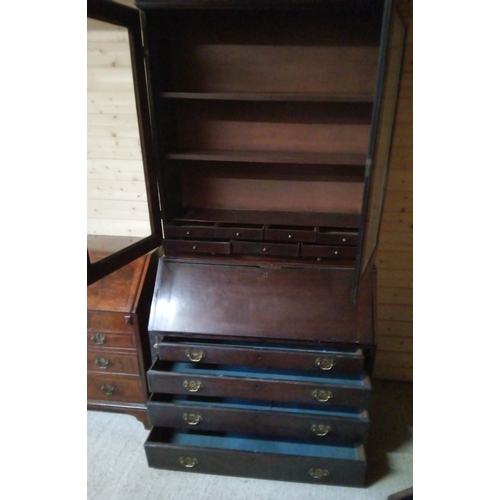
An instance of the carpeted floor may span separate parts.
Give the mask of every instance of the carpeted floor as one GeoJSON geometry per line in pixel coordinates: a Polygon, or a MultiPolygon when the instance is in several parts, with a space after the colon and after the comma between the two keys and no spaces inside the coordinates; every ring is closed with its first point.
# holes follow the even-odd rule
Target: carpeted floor
{"type": "Polygon", "coordinates": [[[370,416],[371,420],[370,437],[366,447],[368,466],[367,484],[365,488],[352,488],[271,481],[156,470],[148,468],[143,448],[143,444],[148,434],[141,423],[132,416],[114,413],[88,411],[87,450],[88,477],[87,500],[294,500],[385,500],[389,495],[412,486],[413,457],[412,436],[413,417],[412,394],[412,385],[408,383],[374,381],[370,416]]]}

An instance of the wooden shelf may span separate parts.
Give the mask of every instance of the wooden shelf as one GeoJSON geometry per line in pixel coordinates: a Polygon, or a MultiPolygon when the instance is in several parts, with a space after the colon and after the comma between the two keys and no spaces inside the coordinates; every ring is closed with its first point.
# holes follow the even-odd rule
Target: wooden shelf
{"type": "Polygon", "coordinates": [[[373,103],[374,96],[370,94],[322,94],[306,93],[302,94],[296,93],[272,93],[250,92],[161,92],[160,96],[165,98],[180,99],[207,100],[225,100],[246,101],[297,102],[334,102],[373,103]]]}
{"type": "Polygon", "coordinates": [[[348,165],[365,166],[366,155],[360,154],[336,153],[305,153],[283,152],[240,151],[186,151],[184,152],[172,152],[165,155],[166,159],[175,160],[221,161],[232,162],[275,163],[298,164],[348,165]]]}

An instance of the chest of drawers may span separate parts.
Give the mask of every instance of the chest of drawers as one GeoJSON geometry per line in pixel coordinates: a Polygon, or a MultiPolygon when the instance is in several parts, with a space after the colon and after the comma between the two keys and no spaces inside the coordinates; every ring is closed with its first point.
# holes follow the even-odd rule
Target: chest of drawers
{"type": "Polygon", "coordinates": [[[136,416],[149,429],[146,407],[148,392],[144,371],[150,366],[151,357],[147,335],[147,325],[157,258],[153,253],[138,259],[87,288],[87,405],[88,409],[119,411],[136,416]]]}

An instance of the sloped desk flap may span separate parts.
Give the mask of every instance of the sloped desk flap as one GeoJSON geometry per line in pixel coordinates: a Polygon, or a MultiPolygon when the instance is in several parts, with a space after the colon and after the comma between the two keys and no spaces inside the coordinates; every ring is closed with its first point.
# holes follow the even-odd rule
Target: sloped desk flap
{"type": "Polygon", "coordinates": [[[310,341],[320,341],[368,344],[374,341],[373,295],[375,276],[372,272],[362,284],[356,305],[351,302],[353,269],[313,268],[258,267],[248,265],[223,265],[172,261],[160,260],[151,312],[149,330],[155,333],[171,332],[225,336],[252,337],[310,341]]]}

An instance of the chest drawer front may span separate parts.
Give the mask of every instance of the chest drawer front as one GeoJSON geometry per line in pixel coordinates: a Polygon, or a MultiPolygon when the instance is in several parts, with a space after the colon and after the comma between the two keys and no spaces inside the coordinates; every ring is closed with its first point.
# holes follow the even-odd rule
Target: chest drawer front
{"type": "Polygon", "coordinates": [[[147,404],[149,417],[152,425],[171,428],[232,432],[303,439],[313,439],[351,443],[364,443],[367,437],[369,421],[367,412],[354,409],[343,409],[330,410],[307,405],[268,403],[259,401],[239,400],[228,398],[202,398],[153,394],[147,404]]]}
{"type": "Polygon", "coordinates": [[[93,400],[123,402],[129,402],[144,403],[146,399],[143,389],[141,379],[137,377],[127,376],[88,373],[87,378],[87,400],[93,400]]]}
{"type": "Polygon", "coordinates": [[[94,331],[87,331],[87,345],[90,347],[121,348],[128,349],[136,349],[136,345],[135,336],[104,332],[94,331]]]}
{"type": "Polygon", "coordinates": [[[99,311],[87,310],[87,328],[95,332],[107,332],[134,333],[134,324],[137,323],[135,314],[126,314],[122,312],[117,312],[99,311]]]}
{"type": "Polygon", "coordinates": [[[203,433],[176,431],[166,428],[153,428],[145,444],[146,456],[150,467],[162,469],[212,474],[324,484],[333,484],[349,486],[362,486],[365,480],[366,466],[363,446],[343,447],[321,445],[289,440],[279,440],[259,439],[252,435],[203,433]]]}
{"type": "Polygon", "coordinates": [[[160,360],[173,361],[251,366],[272,367],[290,369],[363,374],[364,360],[361,349],[332,350],[334,349],[288,347],[283,344],[254,344],[236,341],[232,342],[228,341],[207,342],[203,341],[187,341],[181,338],[165,337],[158,344],[158,352],[160,360]]]}
{"type": "Polygon", "coordinates": [[[369,377],[339,378],[320,376],[304,376],[288,370],[252,369],[248,367],[234,367],[228,365],[192,365],[181,363],[167,363],[158,360],[147,373],[150,392],[216,397],[229,397],[313,404],[336,405],[360,408],[368,408],[370,389],[369,377]]]}
{"type": "Polygon", "coordinates": [[[301,248],[301,256],[304,258],[316,258],[339,259],[351,259],[355,258],[356,254],[356,247],[342,246],[311,245],[303,244],[301,248]]]}
{"type": "Polygon", "coordinates": [[[289,257],[298,257],[300,252],[299,244],[290,244],[268,243],[247,242],[233,241],[232,243],[232,249],[235,254],[265,255],[289,257]]]}
{"type": "Polygon", "coordinates": [[[232,223],[218,223],[214,230],[214,237],[219,239],[240,240],[253,240],[257,241],[263,239],[264,228],[262,225],[254,224],[256,225],[248,224],[244,226],[240,224],[232,223]]]}
{"type": "Polygon", "coordinates": [[[175,221],[168,224],[167,223],[165,231],[168,238],[202,239],[206,238],[211,239],[214,235],[214,223],[193,221],[175,221]]]}
{"type": "Polygon", "coordinates": [[[105,349],[93,349],[89,348],[87,351],[87,371],[90,372],[105,373],[128,374],[139,375],[140,371],[138,359],[136,354],[118,354],[105,349]]]}
{"type": "Polygon", "coordinates": [[[317,243],[331,245],[350,245],[354,246],[358,244],[358,233],[354,231],[347,231],[337,230],[334,228],[322,228],[320,227],[318,232],[317,239],[317,243]]]}
{"type": "Polygon", "coordinates": [[[275,225],[269,225],[265,227],[264,238],[266,241],[309,242],[316,242],[316,228],[312,227],[290,227],[275,225]]]}
{"type": "Polygon", "coordinates": [[[224,254],[231,254],[231,247],[229,242],[221,242],[205,241],[191,240],[187,241],[181,240],[165,240],[166,252],[171,252],[175,253],[178,252],[197,253],[224,254]]]}

